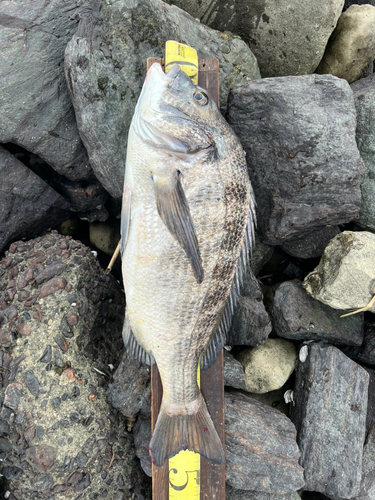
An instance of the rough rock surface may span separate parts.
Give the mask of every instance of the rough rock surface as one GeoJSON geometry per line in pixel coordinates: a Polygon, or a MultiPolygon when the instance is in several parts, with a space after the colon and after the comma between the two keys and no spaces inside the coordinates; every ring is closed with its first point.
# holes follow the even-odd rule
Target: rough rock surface
{"type": "Polygon", "coordinates": [[[251,271],[245,277],[241,292],[241,296],[238,297],[236,306],[232,320],[231,328],[227,336],[227,345],[245,345],[256,346],[265,342],[271,332],[272,328],[271,321],[263,303],[263,294],[257,281],[251,271]]]}
{"type": "Polygon", "coordinates": [[[79,130],[89,156],[91,165],[97,177],[109,193],[116,198],[121,198],[124,171],[127,133],[145,75],[147,57],[162,57],[166,40],[177,40],[195,48],[200,58],[218,58],[220,66],[220,103],[225,108],[229,90],[235,83],[250,79],[260,78],[259,70],[254,56],[243,41],[227,34],[219,33],[207,28],[178,8],[157,0],[132,1],[120,0],[115,2],[103,2],[98,17],[88,16],[81,20],[78,30],[66,48],[65,59],[66,76],[75,110],[79,130]]]}
{"type": "Polygon", "coordinates": [[[90,224],[89,233],[90,241],[94,246],[108,255],[112,257],[120,240],[120,232],[118,227],[114,227],[113,224],[109,224],[94,222],[90,224]]]}
{"type": "Polygon", "coordinates": [[[271,246],[266,245],[262,243],[257,233],[255,233],[255,243],[252,250],[250,257],[250,266],[254,276],[258,276],[262,268],[271,258],[275,249],[271,246]]]}
{"type": "Polygon", "coordinates": [[[255,54],[263,77],[271,77],[289,75],[298,75],[312,73],[318,65],[322,57],[328,40],[342,11],[344,0],[316,1],[308,3],[295,0],[289,0],[253,2],[245,0],[172,0],[168,2],[177,5],[199,19],[205,24],[221,31],[230,31],[241,36],[255,54]]]}
{"type": "Polygon", "coordinates": [[[260,394],[276,390],[282,387],[288,379],[294,370],[296,359],[296,349],[292,343],[283,339],[269,339],[262,345],[249,349],[245,349],[238,354],[237,358],[244,367],[245,375],[245,382],[247,391],[260,394]]]}
{"type": "Polygon", "coordinates": [[[357,119],[356,140],[361,156],[365,163],[366,171],[361,186],[362,200],[359,219],[358,223],[361,227],[375,231],[375,74],[358,81],[351,85],[354,96],[354,100],[357,113],[357,119]]]}
{"type": "Polygon", "coordinates": [[[107,394],[110,403],[124,415],[131,426],[134,422],[137,415],[141,410],[144,415],[150,415],[151,403],[150,367],[135,360],[129,359],[125,351],[124,351],[119,364],[113,376],[113,381],[109,386],[107,394]]]}
{"type": "Polygon", "coordinates": [[[0,147],[0,253],[12,241],[21,237],[28,237],[54,226],[66,219],[69,213],[69,205],[66,200],[52,188],[6,150],[0,147]]]}
{"type": "Polygon", "coordinates": [[[295,257],[305,259],[309,258],[320,257],[330,240],[342,231],[336,226],[325,226],[303,237],[285,242],[281,247],[285,252],[295,257]]]}
{"type": "Polygon", "coordinates": [[[300,463],[304,467],[305,489],[322,493],[333,497],[348,498],[358,495],[361,481],[362,459],[366,428],[367,394],[369,376],[364,369],[344,355],[339,349],[318,343],[307,347],[308,355],[304,362],[300,361],[297,369],[294,396],[295,404],[292,408],[292,419],[297,429],[297,441],[302,453],[300,463]]]}
{"type": "MultiPolygon", "coordinates": [[[[333,308],[342,310],[347,309],[358,309],[367,305],[375,293],[374,279],[375,275],[375,262],[374,258],[375,248],[375,235],[369,232],[357,232],[345,231],[334,238],[326,248],[316,269],[305,277],[303,284],[308,293],[314,298],[333,308]]],[[[375,312],[375,306],[372,306],[371,311],[375,312]]]]}
{"type": "Polygon", "coordinates": [[[344,78],[350,83],[354,82],[360,77],[363,70],[367,65],[375,59],[375,6],[367,4],[365,5],[351,5],[340,17],[328,43],[323,58],[315,72],[321,74],[332,74],[340,78],[344,78]]]}
{"type": "Polygon", "coordinates": [[[325,225],[335,225],[357,219],[361,202],[360,185],[365,169],[355,141],[356,115],[353,96],[348,83],[330,75],[308,75],[304,76],[267,79],[239,84],[232,89],[228,103],[228,120],[239,137],[246,152],[248,165],[257,203],[258,227],[263,243],[276,245],[305,236],[325,225]]]}
{"type": "Polygon", "coordinates": [[[232,488],[280,494],[292,492],[304,486],[303,469],[298,463],[299,451],[295,441],[296,437],[294,426],[288,418],[278,411],[262,404],[242,394],[225,393],[225,423],[226,435],[225,439],[226,457],[226,476],[227,482],[232,488]]]}
{"type": "Polygon", "coordinates": [[[360,347],[349,347],[344,351],[348,356],[356,361],[361,364],[365,364],[370,365],[375,367],[375,324],[366,321],[364,325],[364,337],[363,342],[360,347]]]}
{"type": "Polygon", "coordinates": [[[246,390],[244,370],[242,364],[233,357],[228,351],[224,349],[224,385],[227,386],[238,389],[246,390]]]}
{"type": "Polygon", "coordinates": [[[367,441],[364,447],[362,466],[362,477],[359,495],[353,500],[372,500],[375,496],[375,427],[373,427],[368,436],[367,441]]]}
{"type": "Polygon", "coordinates": [[[228,485],[226,488],[226,500],[300,500],[301,498],[296,491],[285,495],[281,494],[259,492],[255,491],[251,491],[237,490],[228,485]]]}
{"type": "Polygon", "coordinates": [[[25,9],[25,3],[21,0],[0,2],[0,93],[0,143],[15,143],[40,156],[58,172],[71,179],[85,179],[91,171],[86,153],[77,130],[74,112],[65,81],[63,64],[65,47],[77,28],[79,16],[90,9],[86,0],[32,0],[25,9]]]}
{"type": "Polygon", "coordinates": [[[115,363],[122,344],[121,333],[124,310],[124,299],[122,291],[114,278],[105,274],[88,248],[76,241],[53,232],[26,242],[14,242],[0,263],[0,359],[1,367],[0,422],[7,422],[1,455],[0,473],[8,480],[7,489],[18,499],[36,499],[75,500],[79,498],[110,498],[118,500],[129,498],[129,492],[141,498],[150,498],[149,485],[140,470],[132,444],[132,438],[125,428],[125,419],[111,408],[105,398],[109,374],[108,364],[115,363]]]}
{"type": "Polygon", "coordinates": [[[272,318],[275,331],[279,336],[294,340],[324,340],[331,343],[361,346],[364,337],[363,328],[364,321],[362,313],[344,318],[339,317],[345,312],[336,310],[316,300],[309,296],[302,286],[301,282],[293,281],[289,281],[281,284],[277,289],[270,308],[270,313],[272,318]]]}

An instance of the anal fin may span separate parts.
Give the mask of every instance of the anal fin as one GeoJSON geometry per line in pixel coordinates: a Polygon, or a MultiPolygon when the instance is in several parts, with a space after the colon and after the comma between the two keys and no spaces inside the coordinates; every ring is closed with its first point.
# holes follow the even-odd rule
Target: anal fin
{"type": "Polygon", "coordinates": [[[125,313],[125,317],[124,322],[122,334],[123,339],[127,352],[129,358],[138,360],[142,363],[147,364],[151,366],[155,363],[154,357],[141,346],[136,339],[131,329],[127,313],[125,313]]]}

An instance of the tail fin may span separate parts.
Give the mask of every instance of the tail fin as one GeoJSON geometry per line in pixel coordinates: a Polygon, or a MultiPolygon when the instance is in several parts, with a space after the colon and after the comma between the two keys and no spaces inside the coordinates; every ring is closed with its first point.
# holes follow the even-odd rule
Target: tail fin
{"type": "Polygon", "coordinates": [[[168,406],[162,404],[151,441],[149,450],[152,461],[159,467],[163,465],[164,461],[176,455],[179,451],[187,449],[198,453],[210,460],[216,463],[222,463],[224,459],[224,454],[222,444],[207,409],[203,396],[200,393],[198,398],[191,406],[196,411],[187,413],[178,413],[169,411],[168,406]]]}

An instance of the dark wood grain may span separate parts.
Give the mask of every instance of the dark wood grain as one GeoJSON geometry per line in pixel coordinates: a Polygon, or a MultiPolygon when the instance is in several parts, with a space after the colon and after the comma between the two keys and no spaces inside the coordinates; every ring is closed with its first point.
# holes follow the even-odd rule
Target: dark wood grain
{"type": "MultiPolygon", "coordinates": [[[[208,370],[201,372],[201,390],[216,429],[224,447],[225,440],[224,421],[224,386],[223,363],[223,352],[221,352],[216,361],[208,370]]],[[[222,465],[215,464],[201,456],[201,500],[225,500],[225,461],[222,465]]],[[[219,106],[219,63],[217,59],[204,59],[199,61],[198,85],[207,90],[219,106]]],[[[169,488],[168,475],[169,471],[168,461],[161,467],[152,466],[153,484],[153,500],[168,500],[169,494],[169,488]]],[[[151,390],[152,432],[155,426],[162,399],[162,386],[160,376],[155,364],[151,370],[151,390]]],[[[155,62],[159,62],[164,69],[164,59],[150,58],[147,61],[147,70],[155,62]]]]}

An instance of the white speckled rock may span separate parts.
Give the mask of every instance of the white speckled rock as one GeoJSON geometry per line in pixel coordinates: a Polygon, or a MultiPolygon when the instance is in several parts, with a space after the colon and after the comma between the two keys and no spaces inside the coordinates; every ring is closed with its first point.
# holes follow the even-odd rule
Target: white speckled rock
{"type": "Polygon", "coordinates": [[[246,349],[238,355],[238,359],[243,365],[245,372],[246,391],[261,394],[281,388],[289,378],[295,367],[296,357],[296,350],[292,342],[281,339],[267,339],[263,345],[250,349],[246,349]]]}

